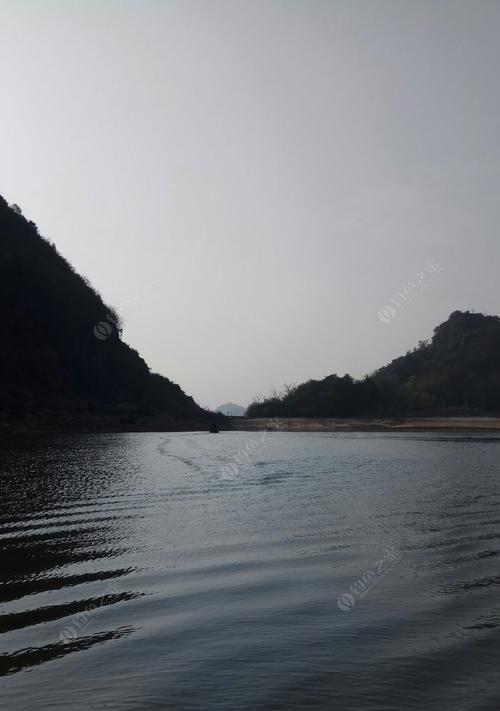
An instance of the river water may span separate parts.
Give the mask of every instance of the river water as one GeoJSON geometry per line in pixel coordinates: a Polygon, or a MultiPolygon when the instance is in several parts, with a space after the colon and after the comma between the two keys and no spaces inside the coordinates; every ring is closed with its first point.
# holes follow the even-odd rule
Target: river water
{"type": "Polygon", "coordinates": [[[497,711],[500,707],[500,486],[500,438],[487,434],[303,434],[278,432],[176,433],[35,436],[11,438],[0,443],[0,709],[9,711],[183,709],[187,710],[334,709],[341,711],[497,711]]]}

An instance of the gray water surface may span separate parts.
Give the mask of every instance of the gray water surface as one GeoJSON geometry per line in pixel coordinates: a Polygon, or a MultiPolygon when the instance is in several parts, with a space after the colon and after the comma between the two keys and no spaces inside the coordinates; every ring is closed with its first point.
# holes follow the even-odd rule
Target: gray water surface
{"type": "Polygon", "coordinates": [[[499,438],[486,434],[316,434],[235,432],[212,435],[203,433],[30,436],[6,440],[0,446],[0,706],[2,710],[104,709],[108,710],[171,709],[337,709],[341,711],[498,711],[500,704],[499,438]]]}

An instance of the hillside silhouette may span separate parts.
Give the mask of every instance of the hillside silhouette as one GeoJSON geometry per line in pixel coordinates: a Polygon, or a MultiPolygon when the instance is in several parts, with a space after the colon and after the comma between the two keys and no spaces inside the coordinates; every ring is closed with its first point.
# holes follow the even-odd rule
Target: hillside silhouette
{"type": "Polygon", "coordinates": [[[35,224],[24,217],[17,206],[10,206],[0,195],[0,310],[2,334],[2,346],[0,350],[0,421],[20,420],[40,417],[97,418],[101,415],[131,424],[148,417],[169,416],[172,420],[189,419],[205,420],[214,416],[203,410],[174,383],[167,378],[151,372],[140,355],[121,340],[121,322],[114,310],[105,304],[86,279],[80,276],[57,251],[55,246],[41,236],[35,224]]]}
{"type": "Polygon", "coordinates": [[[431,342],[421,341],[416,348],[362,379],[353,379],[350,375],[338,376],[334,374],[320,380],[311,380],[294,387],[288,387],[281,393],[260,401],[253,402],[246,411],[249,417],[334,417],[475,414],[497,413],[500,409],[500,318],[467,311],[454,311],[446,321],[435,328],[431,342]]]}

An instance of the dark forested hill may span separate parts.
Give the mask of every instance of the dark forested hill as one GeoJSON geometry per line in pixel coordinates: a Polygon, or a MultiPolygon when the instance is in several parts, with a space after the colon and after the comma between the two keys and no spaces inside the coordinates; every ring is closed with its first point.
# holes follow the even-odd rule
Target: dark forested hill
{"type": "Polygon", "coordinates": [[[420,342],[415,349],[361,380],[354,380],[348,375],[341,377],[331,375],[319,381],[311,380],[296,387],[288,388],[282,394],[252,404],[246,413],[253,417],[281,416],[298,417],[348,417],[368,415],[437,414],[475,412],[500,412],[500,318],[476,313],[456,311],[443,323],[436,328],[431,342],[420,342]]]}
{"type": "Polygon", "coordinates": [[[143,359],[120,339],[121,328],[119,319],[84,278],[78,275],[52,244],[39,235],[35,224],[25,219],[16,206],[10,207],[0,195],[0,317],[1,328],[0,369],[0,415],[1,419],[32,417],[41,413],[46,415],[68,413],[81,415],[101,413],[121,415],[125,419],[143,415],[167,414],[175,418],[202,418],[208,415],[180,387],[164,377],[151,373],[143,359]]]}

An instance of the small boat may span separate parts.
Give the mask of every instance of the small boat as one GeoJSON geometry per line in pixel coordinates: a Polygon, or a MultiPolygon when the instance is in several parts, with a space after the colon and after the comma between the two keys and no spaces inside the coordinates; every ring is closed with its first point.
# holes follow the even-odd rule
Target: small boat
{"type": "Polygon", "coordinates": [[[209,428],[209,432],[212,433],[219,433],[219,429],[216,423],[212,423],[209,428]]]}

